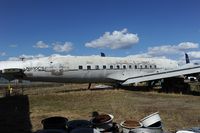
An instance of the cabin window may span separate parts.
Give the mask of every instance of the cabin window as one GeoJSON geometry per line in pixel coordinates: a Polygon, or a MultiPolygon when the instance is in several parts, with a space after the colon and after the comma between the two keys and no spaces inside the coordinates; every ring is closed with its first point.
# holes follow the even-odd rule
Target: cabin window
{"type": "Polygon", "coordinates": [[[129,69],[132,69],[132,65],[129,65],[129,69]]]}
{"type": "Polygon", "coordinates": [[[113,65],[110,65],[110,69],[113,69],[114,68],[113,65]]]}
{"type": "Polygon", "coordinates": [[[99,70],[99,65],[96,65],[95,68],[97,70],[99,70]]]}
{"type": "Polygon", "coordinates": [[[140,67],[141,70],[143,68],[141,64],[140,67]]]}
{"type": "Polygon", "coordinates": [[[80,65],[79,68],[80,70],[83,69],[83,66],[80,65]]]}
{"type": "Polygon", "coordinates": [[[44,67],[40,67],[39,66],[38,71],[44,71],[44,67]]]}
{"type": "Polygon", "coordinates": [[[91,66],[89,64],[87,67],[87,70],[91,70],[91,66]]]}
{"type": "Polygon", "coordinates": [[[106,69],[106,65],[103,65],[103,69],[106,69]]]}
{"type": "Polygon", "coordinates": [[[149,68],[147,67],[149,66],[145,65],[145,69],[149,68]]]}
{"type": "Polygon", "coordinates": [[[156,64],[155,67],[154,65],[155,69],[157,68],[156,64]]]}
{"type": "Polygon", "coordinates": [[[137,65],[135,65],[135,69],[137,69],[137,65]]]}
{"type": "Polygon", "coordinates": [[[126,65],[123,65],[123,69],[126,69],[126,65]]]}
{"type": "Polygon", "coordinates": [[[120,69],[120,67],[121,66],[117,65],[117,69],[120,69]]]}
{"type": "Polygon", "coordinates": [[[152,68],[151,64],[150,66],[150,70],[152,68]]]}

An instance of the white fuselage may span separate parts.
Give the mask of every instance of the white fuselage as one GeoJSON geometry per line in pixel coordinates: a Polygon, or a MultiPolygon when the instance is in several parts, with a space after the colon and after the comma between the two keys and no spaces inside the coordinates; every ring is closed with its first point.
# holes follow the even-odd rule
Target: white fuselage
{"type": "Polygon", "coordinates": [[[111,57],[89,56],[52,56],[30,60],[18,61],[4,61],[0,62],[0,70],[2,71],[5,69],[20,69],[24,70],[25,77],[24,78],[31,81],[59,82],[73,83],[90,82],[88,83],[97,82],[115,82],[117,81],[112,79],[114,79],[109,77],[114,73],[121,73],[125,72],[134,74],[136,76],[142,73],[149,73],[163,69],[170,69],[177,68],[178,66],[177,62],[172,60],[167,59],[147,58],[125,57],[111,57]]]}

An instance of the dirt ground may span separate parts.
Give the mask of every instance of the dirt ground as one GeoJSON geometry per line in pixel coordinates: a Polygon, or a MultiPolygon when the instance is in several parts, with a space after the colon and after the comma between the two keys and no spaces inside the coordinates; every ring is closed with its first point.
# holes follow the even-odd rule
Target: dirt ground
{"type": "Polygon", "coordinates": [[[62,116],[67,118],[70,120],[78,119],[82,119],[91,120],[92,112],[96,111],[102,113],[108,113],[114,115],[114,121],[118,123],[125,120],[134,120],[138,121],[146,116],[150,114],[158,111],[163,122],[165,131],[174,132],[179,129],[194,127],[200,126],[200,96],[176,94],[169,93],[169,94],[164,93],[136,91],[119,89],[101,90],[87,90],[87,85],[77,85],[71,84],[62,86],[25,88],[23,91],[24,95],[12,96],[4,98],[0,98],[0,131],[5,132],[13,132],[17,133],[18,132],[23,133],[34,132],[42,128],[41,120],[53,116],[62,116]]]}

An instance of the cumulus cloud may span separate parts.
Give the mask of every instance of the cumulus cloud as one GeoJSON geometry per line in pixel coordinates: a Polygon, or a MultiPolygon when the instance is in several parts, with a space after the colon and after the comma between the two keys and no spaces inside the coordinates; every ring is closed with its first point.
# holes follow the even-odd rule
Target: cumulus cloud
{"type": "Polygon", "coordinates": [[[190,51],[192,52],[188,52],[188,54],[191,59],[200,59],[200,51],[190,51]]]}
{"type": "Polygon", "coordinates": [[[0,52],[0,56],[5,56],[7,54],[4,52],[0,52]]]}
{"type": "Polygon", "coordinates": [[[66,42],[63,44],[60,42],[55,43],[51,44],[53,45],[53,50],[57,52],[68,52],[72,50],[73,48],[73,44],[70,42],[66,42]]]}
{"type": "Polygon", "coordinates": [[[152,58],[152,55],[151,55],[147,53],[143,53],[141,54],[129,55],[129,57],[142,58],[152,58]]]}
{"type": "Polygon", "coordinates": [[[141,54],[129,55],[130,57],[141,58],[161,58],[166,59],[168,57],[164,56],[154,56],[148,53],[143,53],[141,54]]]}
{"type": "Polygon", "coordinates": [[[183,42],[179,44],[178,47],[179,50],[184,50],[191,49],[195,49],[199,47],[199,44],[198,43],[188,42],[183,42]]]}
{"type": "Polygon", "coordinates": [[[178,51],[177,52],[177,47],[172,45],[163,45],[163,46],[149,47],[148,49],[148,53],[152,55],[157,55],[168,54],[177,53],[178,51]]]}
{"type": "Polygon", "coordinates": [[[184,52],[188,50],[195,49],[199,47],[199,44],[198,43],[188,42],[183,42],[181,43],[177,44],[179,45],[165,45],[153,47],[148,48],[148,54],[153,55],[157,55],[172,54],[178,54],[184,52]]]}
{"type": "Polygon", "coordinates": [[[105,32],[102,36],[97,39],[90,41],[92,42],[88,42],[84,45],[87,47],[94,48],[105,48],[116,49],[125,48],[129,48],[133,45],[139,42],[139,36],[138,38],[137,34],[129,33],[127,29],[124,29],[120,31],[113,31],[112,33],[108,32],[105,32]]]}
{"type": "Polygon", "coordinates": [[[37,44],[32,47],[37,48],[38,48],[42,49],[50,47],[48,45],[42,41],[39,41],[36,43],[37,44]]]}
{"type": "Polygon", "coordinates": [[[13,61],[17,61],[23,59],[21,58],[28,59],[33,59],[45,57],[43,54],[32,55],[28,55],[22,54],[24,55],[21,55],[17,57],[11,57],[7,60],[13,61]]]}
{"type": "Polygon", "coordinates": [[[18,47],[18,45],[14,44],[10,45],[9,46],[9,47],[14,48],[18,47]]]}

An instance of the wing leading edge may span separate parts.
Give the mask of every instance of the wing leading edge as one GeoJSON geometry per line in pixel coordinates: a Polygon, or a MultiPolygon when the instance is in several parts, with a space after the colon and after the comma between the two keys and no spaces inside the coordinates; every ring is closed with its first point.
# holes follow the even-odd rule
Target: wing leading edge
{"type": "Polygon", "coordinates": [[[194,66],[185,67],[181,67],[176,69],[166,70],[162,70],[150,73],[141,73],[136,75],[132,73],[126,73],[128,72],[121,73],[117,73],[112,75],[112,74],[107,77],[112,79],[120,81],[123,84],[121,85],[126,85],[128,84],[141,82],[154,80],[166,78],[175,77],[189,74],[200,73],[200,65],[192,65],[194,66]]]}

